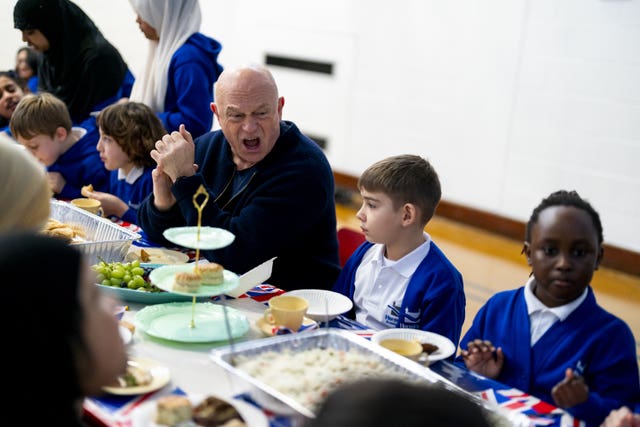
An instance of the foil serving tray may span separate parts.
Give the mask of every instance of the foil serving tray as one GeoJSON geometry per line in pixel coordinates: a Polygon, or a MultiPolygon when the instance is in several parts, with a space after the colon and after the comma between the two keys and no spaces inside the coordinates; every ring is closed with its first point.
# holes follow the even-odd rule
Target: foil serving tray
{"type": "Polygon", "coordinates": [[[461,388],[428,368],[384,348],[351,332],[335,328],[327,328],[300,334],[293,334],[242,342],[231,346],[221,347],[211,351],[210,356],[214,362],[237,378],[247,386],[249,395],[260,405],[277,414],[289,416],[300,421],[301,426],[306,419],[315,418],[314,409],[299,402],[292,397],[261,381],[234,365],[234,357],[254,357],[266,352],[299,352],[316,348],[329,348],[351,352],[355,351],[373,357],[400,377],[412,381],[418,381],[444,387],[462,395],[492,412],[495,418],[497,410],[503,419],[500,425],[510,426],[519,425],[526,421],[521,416],[516,419],[511,414],[494,407],[489,407],[487,402],[461,388]]]}
{"type": "Polygon", "coordinates": [[[86,234],[86,241],[76,242],[71,243],[87,256],[89,264],[95,264],[102,260],[106,262],[123,261],[133,241],[138,240],[141,236],[133,231],[126,229],[111,221],[76,207],[69,203],[52,199],[50,206],[50,217],[66,224],[79,226],[86,234]]]}

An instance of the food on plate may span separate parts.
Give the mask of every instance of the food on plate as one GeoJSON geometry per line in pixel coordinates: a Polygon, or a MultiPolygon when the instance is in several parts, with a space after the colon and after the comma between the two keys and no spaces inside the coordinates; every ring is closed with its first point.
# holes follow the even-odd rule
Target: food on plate
{"type": "Polygon", "coordinates": [[[421,343],[417,341],[413,340],[399,339],[392,338],[390,339],[385,339],[379,342],[379,345],[388,349],[400,355],[411,358],[414,358],[420,355],[423,351],[421,343]]]}
{"type": "Polygon", "coordinates": [[[224,270],[221,264],[213,263],[209,263],[207,264],[203,264],[198,266],[198,270],[202,280],[202,285],[221,285],[224,281],[224,270]]]}
{"type": "Polygon", "coordinates": [[[189,255],[179,251],[162,248],[141,248],[132,245],[125,257],[125,261],[132,261],[137,260],[142,263],[155,264],[181,264],[189,262],[189,255]]]}
{"type": "Polygon", "coordinates": [[[195,293],[200,288],[201,284],[201,276],[195,273],[189,272],[178,272],[174,277],[173,290],[180,292],[195,293]]]}
{"type": "Polygon", "coordinates": [[[421,343],[423,350],[424,353],[431,354],[435,352],[439,349],[439,347],[433,344],[429,343],[421,343]]]}
{"type": "Polygon", "coordinates": [[[76,224],[67,224],[52,218],[49,218],[41,231],[45,234],[54,237],[61,238],[71,244],[74,240],[81,240],[85,238],[86,234],[83,228],[76,224]]]}
{"type": "Polygon", "coordinates": [[[140,261],[144,263],[148,262],[150,261],[150,257],[148,253],[143,249],[141,249],[140,252],[140,261]]]}
{"type": "Polygon", "coordinates": [[[155,421],[158,424],[170,426],[175,426],[179,424],[192,419],[192,407],[190,401],[186,396],[176,395],[168,395],[158,399],[157,404],[157,411],[155,421]]]}
{"type": "Polygon", "coordinates": [[[83,186],[81,189],[81,195],[88,198],[89,196],[90,198],[90,194],[93,193],[94,189],[91,183],[90,185],[83,186]]]}
{"type": "Polygon", "coordinates": [[[244,421],[236,409],[227,402],[216,397],[212,396],[208,396],[200,403],[193,408],[193,421],[199,425],[205,427],[226,426],[224,427],[237,426],[245,426],[244,421]],[[230,424],[231,420],[235,420],[235,424],[230,424]]]}
{"type": "Polygon", "coordinates": [[[140,261],[136,260],[130,262],[106,262],[102,261],[97,264],[92,265],[92,269],[97,272],[97,283],[106,286],[117,287],[150,292],[160,292],[160,289],[153,285],[148,280],[148,273],[151,269],[144,268],[140,266],[140,261]]]}
{"type": "Polygon", "coordinates": [[[197,271],[189,272],[179,272],[175,274],[174,281],[172,289],[179,292],[192,293],[197,292],[201,285],[219,285],[224,282],[224,278],[223,274],[224,270],[221,265],[214,263],[197,265],[197,271]]]}
{"type": "Polygon", "coordinates": [[[135,362],[129,361],[127,366],[126,373],[118,377],[118,382],[119,386],[124,388],[129,387],[136,387],[149,385],[153,380],[153,378],[150,371],[140,366],[135,362]]]}

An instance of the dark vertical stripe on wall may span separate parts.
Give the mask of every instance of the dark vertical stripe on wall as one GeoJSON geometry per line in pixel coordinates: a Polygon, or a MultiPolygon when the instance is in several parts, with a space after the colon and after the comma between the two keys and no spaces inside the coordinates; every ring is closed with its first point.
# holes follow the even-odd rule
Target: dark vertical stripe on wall
{"type": "Polygon", "coordinates": [[[333,63],[313,61],[268,54],[266,54],[265,61],[266,65],[270,65],[295,69],[299,70],[308,71],[331,75],[333,74],[333,63]]]}

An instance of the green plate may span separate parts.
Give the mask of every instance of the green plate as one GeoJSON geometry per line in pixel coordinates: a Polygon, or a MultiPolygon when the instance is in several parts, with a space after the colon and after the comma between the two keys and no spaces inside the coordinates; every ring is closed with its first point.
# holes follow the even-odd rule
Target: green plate
{"type": "MultiPolygon", "coordinates": [[[[196,303],[194,308],[192,303],[180,302],[146,306],[135,315],[136,325],[139,329],[152,336],[173,341],[196,343],[201,342],[227,341],[229,338],[227,332],[224,315],[224,306],[210,303],[196,303]],[[193,316],[195,327],[189,327],[193,316]]],[[[238,338],[246,334],[249,329],[248,318],[232,307],[226,307],[232,338],[238,338]]]]}
{"type": "Polygon", "coordinates": [[[182,272],[193,272],[195,267],[194,263],[187,264],[165,265],[152,270],[149,276],[150,281],[159,288],[168,292],[183,296],[210,297],[225,294],[235,289],[238,285],[238,276],[234,273],[225,269],[223,274],[224,282],[219,285],[203,285],[194,293],[173,291],[174,278],[177,273],[182,272]]]}
{"type": "Polygon", "coordinates": [[[227,230],[221,228],[211,227],[200,227],[200,235],[198,240],[198,227],[194,226],[176,227],[167,229],[163,232],[163,236],[168,240],[177,245],[189,248],[211,250],[226,247],[234,241],[235,235],[227,230]]]}
{"type": "MultiPolygon", "coordinates": [[[[117,287],[107,286],[96,284],[103,291],[123,301],[147,304],[155,304],[171,302],[186,301],[192,301],[192,297],[171,292],[149,292],[117,287]]],[[[198,300],[205,300],[206,298],[197,297],[198,300]]]]}

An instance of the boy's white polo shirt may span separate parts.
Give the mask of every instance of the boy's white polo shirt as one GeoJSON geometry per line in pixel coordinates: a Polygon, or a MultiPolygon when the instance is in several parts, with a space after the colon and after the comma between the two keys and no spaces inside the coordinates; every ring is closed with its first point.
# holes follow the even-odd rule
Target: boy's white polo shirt
{"type": "Polygon", "coordinates": [[[408,283],[418,266],[428,254],[430,246],[431,239],[428,233],[424,232],[425,242],[408,254],[396,261],[392,261],[384,257],[385,245],[381,244],[374,244],[364,255],[355,275],[354,303],[356,308],[356,320],[374,329],[382,329],[396,327],[394,320],[394,313],[397,320],[397,313],[400,309],[408,283]]]}

